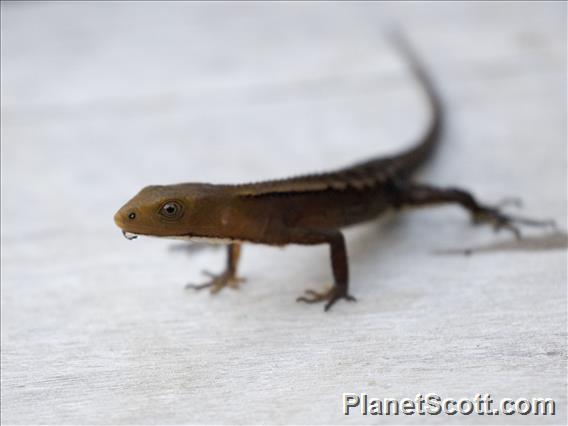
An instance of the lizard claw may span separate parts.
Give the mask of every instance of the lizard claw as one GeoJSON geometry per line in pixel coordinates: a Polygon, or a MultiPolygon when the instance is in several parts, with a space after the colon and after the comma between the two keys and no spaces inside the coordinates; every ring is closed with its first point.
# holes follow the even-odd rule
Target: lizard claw
{"type": "Polygon", "coordinates": [[[356,301],[355,297],[348,294],[346,289],[338,286],[334,286],[326,292],[317,292],[313,290],[307,290],[304,292],[312,297],[301,296],[296,299],[297,302],[302,302],[310,304],[327,301],[324,307],[325,312],[329,310],[333,304],[340,299],[345,299],[348,301],[356,301]]]}
{"type": "Polygon", "coordinates": [[[223,288],[228,286],[234,289],[238,288],[240,283],[247,281],[243,278],[238,277],[232,273],[226,271],[220,274],[214,274],[208,271],[203,270],[202,273],[207,276],[211,278],[211,280],[202,284],[188,284],[184,287],[187,289],[202,290],[200,289],[210,288],[211,295],[217,293],[223,288]]]}
{"type": "Polygon", "coordinates": [[[473,213],[473,220],[474,224],[488,223],[491,224],[496,232],[500,231],[502,229],[506,229],[512,232],[517,239],[521,239],[521,232],[517,225],[523,225],[539,227],[548,226],[556,230],[556,224],[554,220],[535,220],[526,218],[507,215],[503,213],[497,208],[483,207],[473,213]]]}

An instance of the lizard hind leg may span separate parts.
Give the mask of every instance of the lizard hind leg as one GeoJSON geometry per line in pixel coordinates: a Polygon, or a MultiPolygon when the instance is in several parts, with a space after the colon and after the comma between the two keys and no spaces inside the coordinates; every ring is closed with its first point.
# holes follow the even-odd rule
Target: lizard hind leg
{"type": "MultiPolygon", "coordinates": [[[[413,207],[446,203],[453,203],[458,204],[470,212],[474,224],[488,224],[492,225],[495,231],[506,229],[512,232],[518,240],[521,238],[521,233],[518,225],[538,227],[553,227],[557,226],[553,220],[536,220],[502,213],[501,206],[493,207],[481,204],[468,192],[460,189],[452,188],[438,188],[426,185],[421,185],[415,184],[397,188],[396,195],[396,205],[400,207],[410,206],[413,207]]],[[[513,204],[519,204],[519,200],[515,200],[513,204]]]]}

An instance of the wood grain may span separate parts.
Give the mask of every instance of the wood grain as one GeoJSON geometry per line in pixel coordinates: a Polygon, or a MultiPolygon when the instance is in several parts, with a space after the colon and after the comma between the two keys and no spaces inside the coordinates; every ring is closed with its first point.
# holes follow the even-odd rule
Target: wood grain
{"type": "Polygon", "coordinates": [[[184,291],[184,283],[201,281],[200,269],[220,270],[224,261],[222,250],[168,250],[175,242],[147,239],[126,242],[111,220],[116,209],[144,185],[192,181],[235,183],[334,169],[379,153],[389,154],[410,145],[428,122],[427,110],[399,56],[388,43],[382,29],[398,22],[426,59],[442,91],[448,119],[444,139],[433,163],[422,175],[427,182],[468,187],[487,203],[515,195],[525,200],[523,215],[555,219],[566,228],[566,4],[562,2],[374,3],[28,3],[2,3],[2,300],[1,415],[3,424],[336,424],[340,423],[527,424],[566,424],[566,250],[545,244],[543,250],[494,250],[467,257],[434,253],[494,244],[509,247],[511,236],[469,226],[466,215],[454,207],[403,213],[347,232],[352,288],[358,304],[339,303],[326,315],[321,306],[298,305],[294,299],[305,290],[331,282],[327,248],[244,246],[242,269],[248,280],[239,291],[227,290],[216,296],[184,291]],[[395,416],[383,418],[341,415],[342,392],[365,392],[377,398],[411,397],[430,392],[457,399],[490,392],[494,398],[551,397],[559,403],[557,416],[395,416]]]}

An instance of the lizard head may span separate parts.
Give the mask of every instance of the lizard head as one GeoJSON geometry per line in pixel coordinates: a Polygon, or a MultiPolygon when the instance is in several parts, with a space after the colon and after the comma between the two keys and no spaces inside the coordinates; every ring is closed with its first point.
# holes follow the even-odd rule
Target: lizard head
{"type": "Polygon", "coordinates": [[[207,197],[203,197],[203,190],[205,185],[195,184],[180,184],[182,185],[148,186],[143,189],[118,210],[114,217],[114,221],[128,239],[132,239],[139,235],[146,235],[162,237],[188,237],[197,232],[202,218],[209,216],[207,212],[207,197]]]}

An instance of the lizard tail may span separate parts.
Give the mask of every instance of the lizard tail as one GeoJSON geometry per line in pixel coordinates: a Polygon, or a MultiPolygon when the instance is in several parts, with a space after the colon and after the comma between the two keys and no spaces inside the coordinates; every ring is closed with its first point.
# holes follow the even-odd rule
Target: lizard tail
{"type": "Polygon", "coordinates": [[[406,178],[411,174],[430,157],[439,139],[442,125],[442,111],[440,99],[429,76],[414,51],[399,33],[392,33],[390,38],[401,53],[405,56],[414,77],[420,84],[426,96],[431,112],[431,119],[428,127],[419,143],[407,150],[397,155],[372,159],[341,170],[346,173],[373,175],[377,172],[381,176],[386,170],[391,177],[406,178]]]}
{"type": "Polygon", "coordinates": [[[431,121],[420,143],[396,156],[376,158],[334,171],[325,173],[299,176],[294,178],[279,180],[258,184],[241,186],[241,195],[254,196],[278,193],[313,192],[331,189],[342,190],[349,186],[361,190],[365,188],[373,188],[392,178],[396,180],[400,178],[404,179],[414,172],[432,153],[439,138],[441,127],[441,104],[439,98],[429,77],[415,53],[399,34],[395,34],[391,37],[393,41],[406,58],[414,76],[423,88],[431,109],[431,121]]]}
{"type": "Polygon", "coordinates": [[[408,175],[412,173],[431,156],[439,140],[442,126],[442,108],[441,101],[433,83],[424,66],[421,62],[418,56],[405,39],[398,33],[393,33],[390,37],[398,49],[405,57],[413,75],[421,86],[427,99],[431,113],[431,117],[429,125],[420,142],[415,146],[391,159],[393,162],[393,167],[399,175],[408,175]]]}

